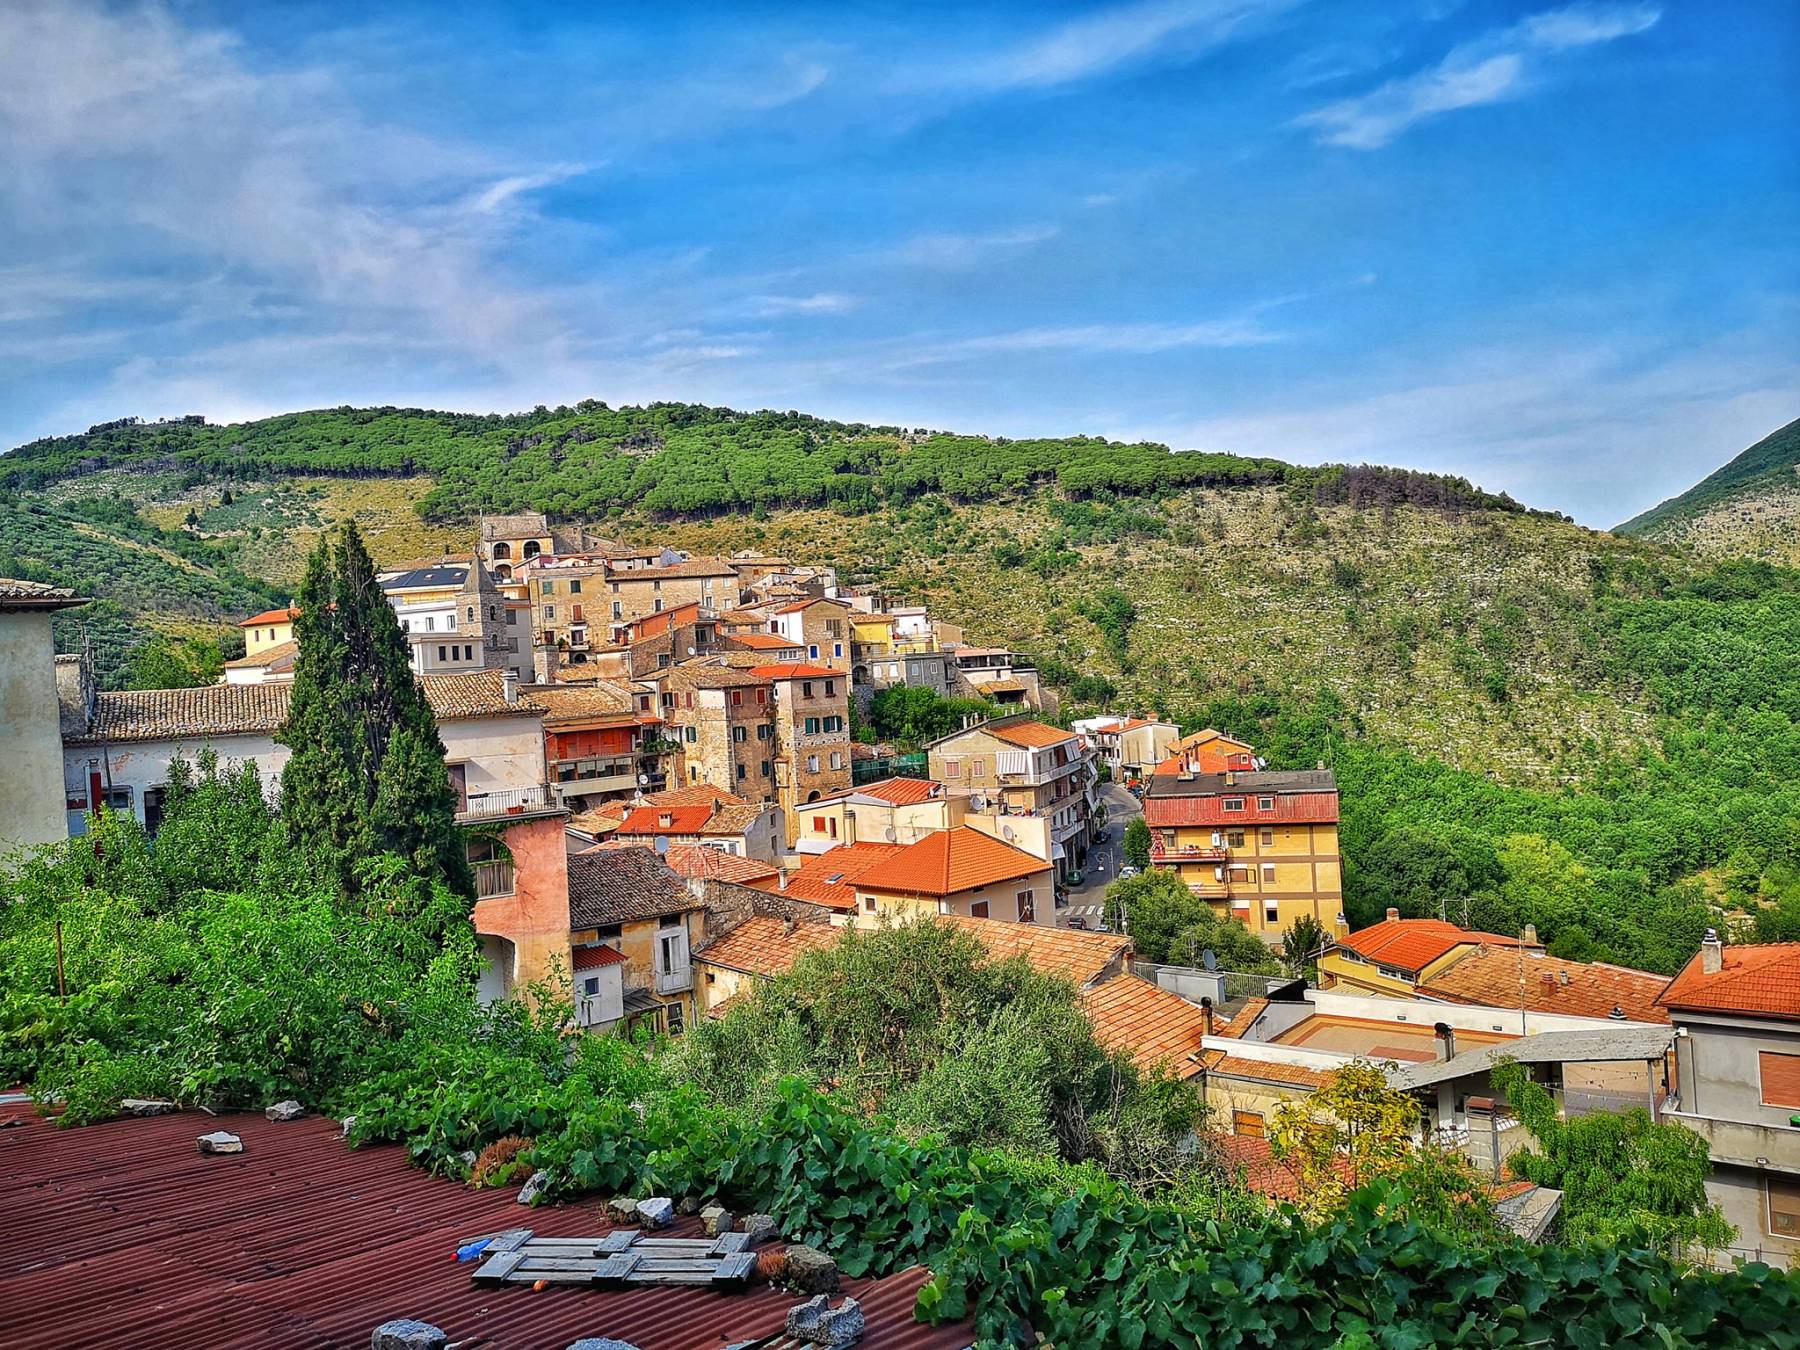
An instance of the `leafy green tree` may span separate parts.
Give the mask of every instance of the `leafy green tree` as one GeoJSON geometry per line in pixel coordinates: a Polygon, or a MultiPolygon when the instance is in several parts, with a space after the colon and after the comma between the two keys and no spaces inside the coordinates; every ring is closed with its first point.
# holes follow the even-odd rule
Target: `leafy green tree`
{"type": "Polygon", "coordinates": [[[216,683],[223,670],[224,657],[219,644],[210,638],[176,637],[159,634],[134,650],[129,658],[127,682],[129,688],[144,690],[200,687],[216,683]]]}
{"type": "Polygon", "coordinates": [[[1564,1191],[1562,1223],[1570,1238],[1616,1245],[1648,1245],[1676,1256],[1716,1251],[1730,1245],[1736,1231],[1706,1194],[1705,1182],[1712,1168],[1704,1138],[1674,1122],[1654,1122],[1646,1109],[1563,1117],[1552,1094],[1529,1077],[1523,1065],[1505,1062],[1492,1077],[1536,1145],[1512,1153],[1507,1164],[1516,1175],[1564,1191]]]}
{"type": "Polygon", "coordinates": [[[985,719],[998,715],[1000,709],[981,699],[945,699],[929,687],[896,685],[877,692],[871,702],[868,727],[879,740],[897,742],[906,747],[917,747],[959,729],[967,718],[985,719]]]}
{"type": "Polygon", "coordinates": [[[1122,844],[1124,855],[1128,863],[1142,870],[1150,866],[1151,833],[1143,816],[1137,815],[1130,820],[1123,831],[1122,844]]]}
{"type": "Polygon", "coordinates": [[[1461,922],[1463,902],[1473,895],[1496,887],[1503,874],[1493,844],[1465,831],[1431,830],[1403,825],[1387,832],[1356,858],[1350,893],[1351,917],[1358,926],[1378,921],[1389,907],[1398,908],[1402,917],[1445,917],[1461,922]]]}
{"type": "Polygon", "coordinates": [[[464,895],[473,891],[461,830],[454,823],[456,801],[431,709],[410,667],[406,641],[376,581],[372,562],[353,523],[321,543],[309,560],[299,595],[295,634],[299,645],[289,720],[277,737],[294,752],[283,775],[282,813],[291,837],[306,844],[346,892],[355,892],[363,862],[386,851],[406,859],[421,877],[440,879],[464,895]]]}
{"type": "Polygon", "coordinates": [[[1279,969],[1268,947],[1236,919],[1216,917],[1207,901],[1198,896],[1171,870],[1154,868],[1135,877],[1117,880],[1108,888],[1105,904],[1107,920],[1112,929],[1129,933],[1140,956],[1147,961],[1183,965],[1199,965],[1203,951],[1212,950],[1223,968],[1251,973],[1276,973],[1279,969]]]}
{"type": "Polygon", "coordinates": [[[1318,957],[1326,943],[1326,935],[1322,925],[1311,915],[1302,915],[1291,925],[1283,936],[1282,949],[1282,963],[1287,973],[1296,978],[1306,977],[1315,971],[1318,957]]]}

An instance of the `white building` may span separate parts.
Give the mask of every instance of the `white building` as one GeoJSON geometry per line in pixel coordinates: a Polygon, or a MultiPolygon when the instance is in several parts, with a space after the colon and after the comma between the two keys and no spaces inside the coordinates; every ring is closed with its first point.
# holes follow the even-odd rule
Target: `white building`
{"type": "Polygon", "coordinates": [[[52,795],[59,752],[59,707],[51,619],[56,611],[85,603],[71,591],[31,582],[0,578],[0,750],[0,854],[17,847],[48,843],[65,837],[62,812],[52,795]]]}

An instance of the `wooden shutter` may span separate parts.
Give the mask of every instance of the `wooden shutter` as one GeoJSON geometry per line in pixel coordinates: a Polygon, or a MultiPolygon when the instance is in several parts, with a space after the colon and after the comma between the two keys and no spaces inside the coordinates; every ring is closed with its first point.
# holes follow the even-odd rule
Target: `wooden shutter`
{"type": "Polygon", "coordinates": [[[1800,1180],[1770,1176],[1765,1178],[1768,1213],[1768,1233],[1800,1240],[1800,1180]]]}
{"type": "Polygon", "coordinates": [[[1266,1136],[1265,1118],[1259,1113],[1240,1110],[1233,1110],[1233,1133],[1239,1137],[1262,1138],[1266,1136]]]}
{"type": "Polygon", "coordinates": [[[1761,1051],[1759,1055],[1761,1086],[1761,1099],[1764,1105],[1800,1108],[1800,1055],[1761,1051]]]}

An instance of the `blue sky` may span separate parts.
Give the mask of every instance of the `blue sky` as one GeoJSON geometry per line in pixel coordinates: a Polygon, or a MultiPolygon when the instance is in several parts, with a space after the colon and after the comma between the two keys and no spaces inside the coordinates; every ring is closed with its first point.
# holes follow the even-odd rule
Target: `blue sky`
{"type": "Polygon", "coordinates": [[[1119,4],[532,5],[131,4],[11,0],[0,17],[0,444],[122,416],[203,412],[219,420],[352,402],[495,410],[564,402],[681,399],[1018,436],[1081,432],[1317,462],[1378,461],[1452,472],[1607,526],[1686,486],[1800,410],[1800,18],[1792,2],[1304,3],[1300,0],[1148,0],[1119,4]]]}

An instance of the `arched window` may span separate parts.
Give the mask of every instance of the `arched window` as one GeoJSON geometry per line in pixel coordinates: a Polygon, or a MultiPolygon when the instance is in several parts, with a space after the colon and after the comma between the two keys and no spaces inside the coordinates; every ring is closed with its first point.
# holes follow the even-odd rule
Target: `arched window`
{"type": "Polygon", "coordinates": [[[526,560],[539,556],[541,552],[541,548],[537,541],[533,540],[527,542],[523,545],[522,558],[526,560]]]}
{"type": "Polygon", "coordinates": [[[512,570],[509,565],[502,564],[495,567],[494,574],[497,581],[512,581],[512,570]]]}
{"type": "Polygon", "coordinates": [[[471,623],[475,621],[476,611],[473,605],[466,607],[466,621],[471,623]]]}
{"type": "Polygon", "coordinates": [[[510,560],[512,556],[510,543],[500,542],[493,545],[493,557],[497,560],[510,560]]]}

